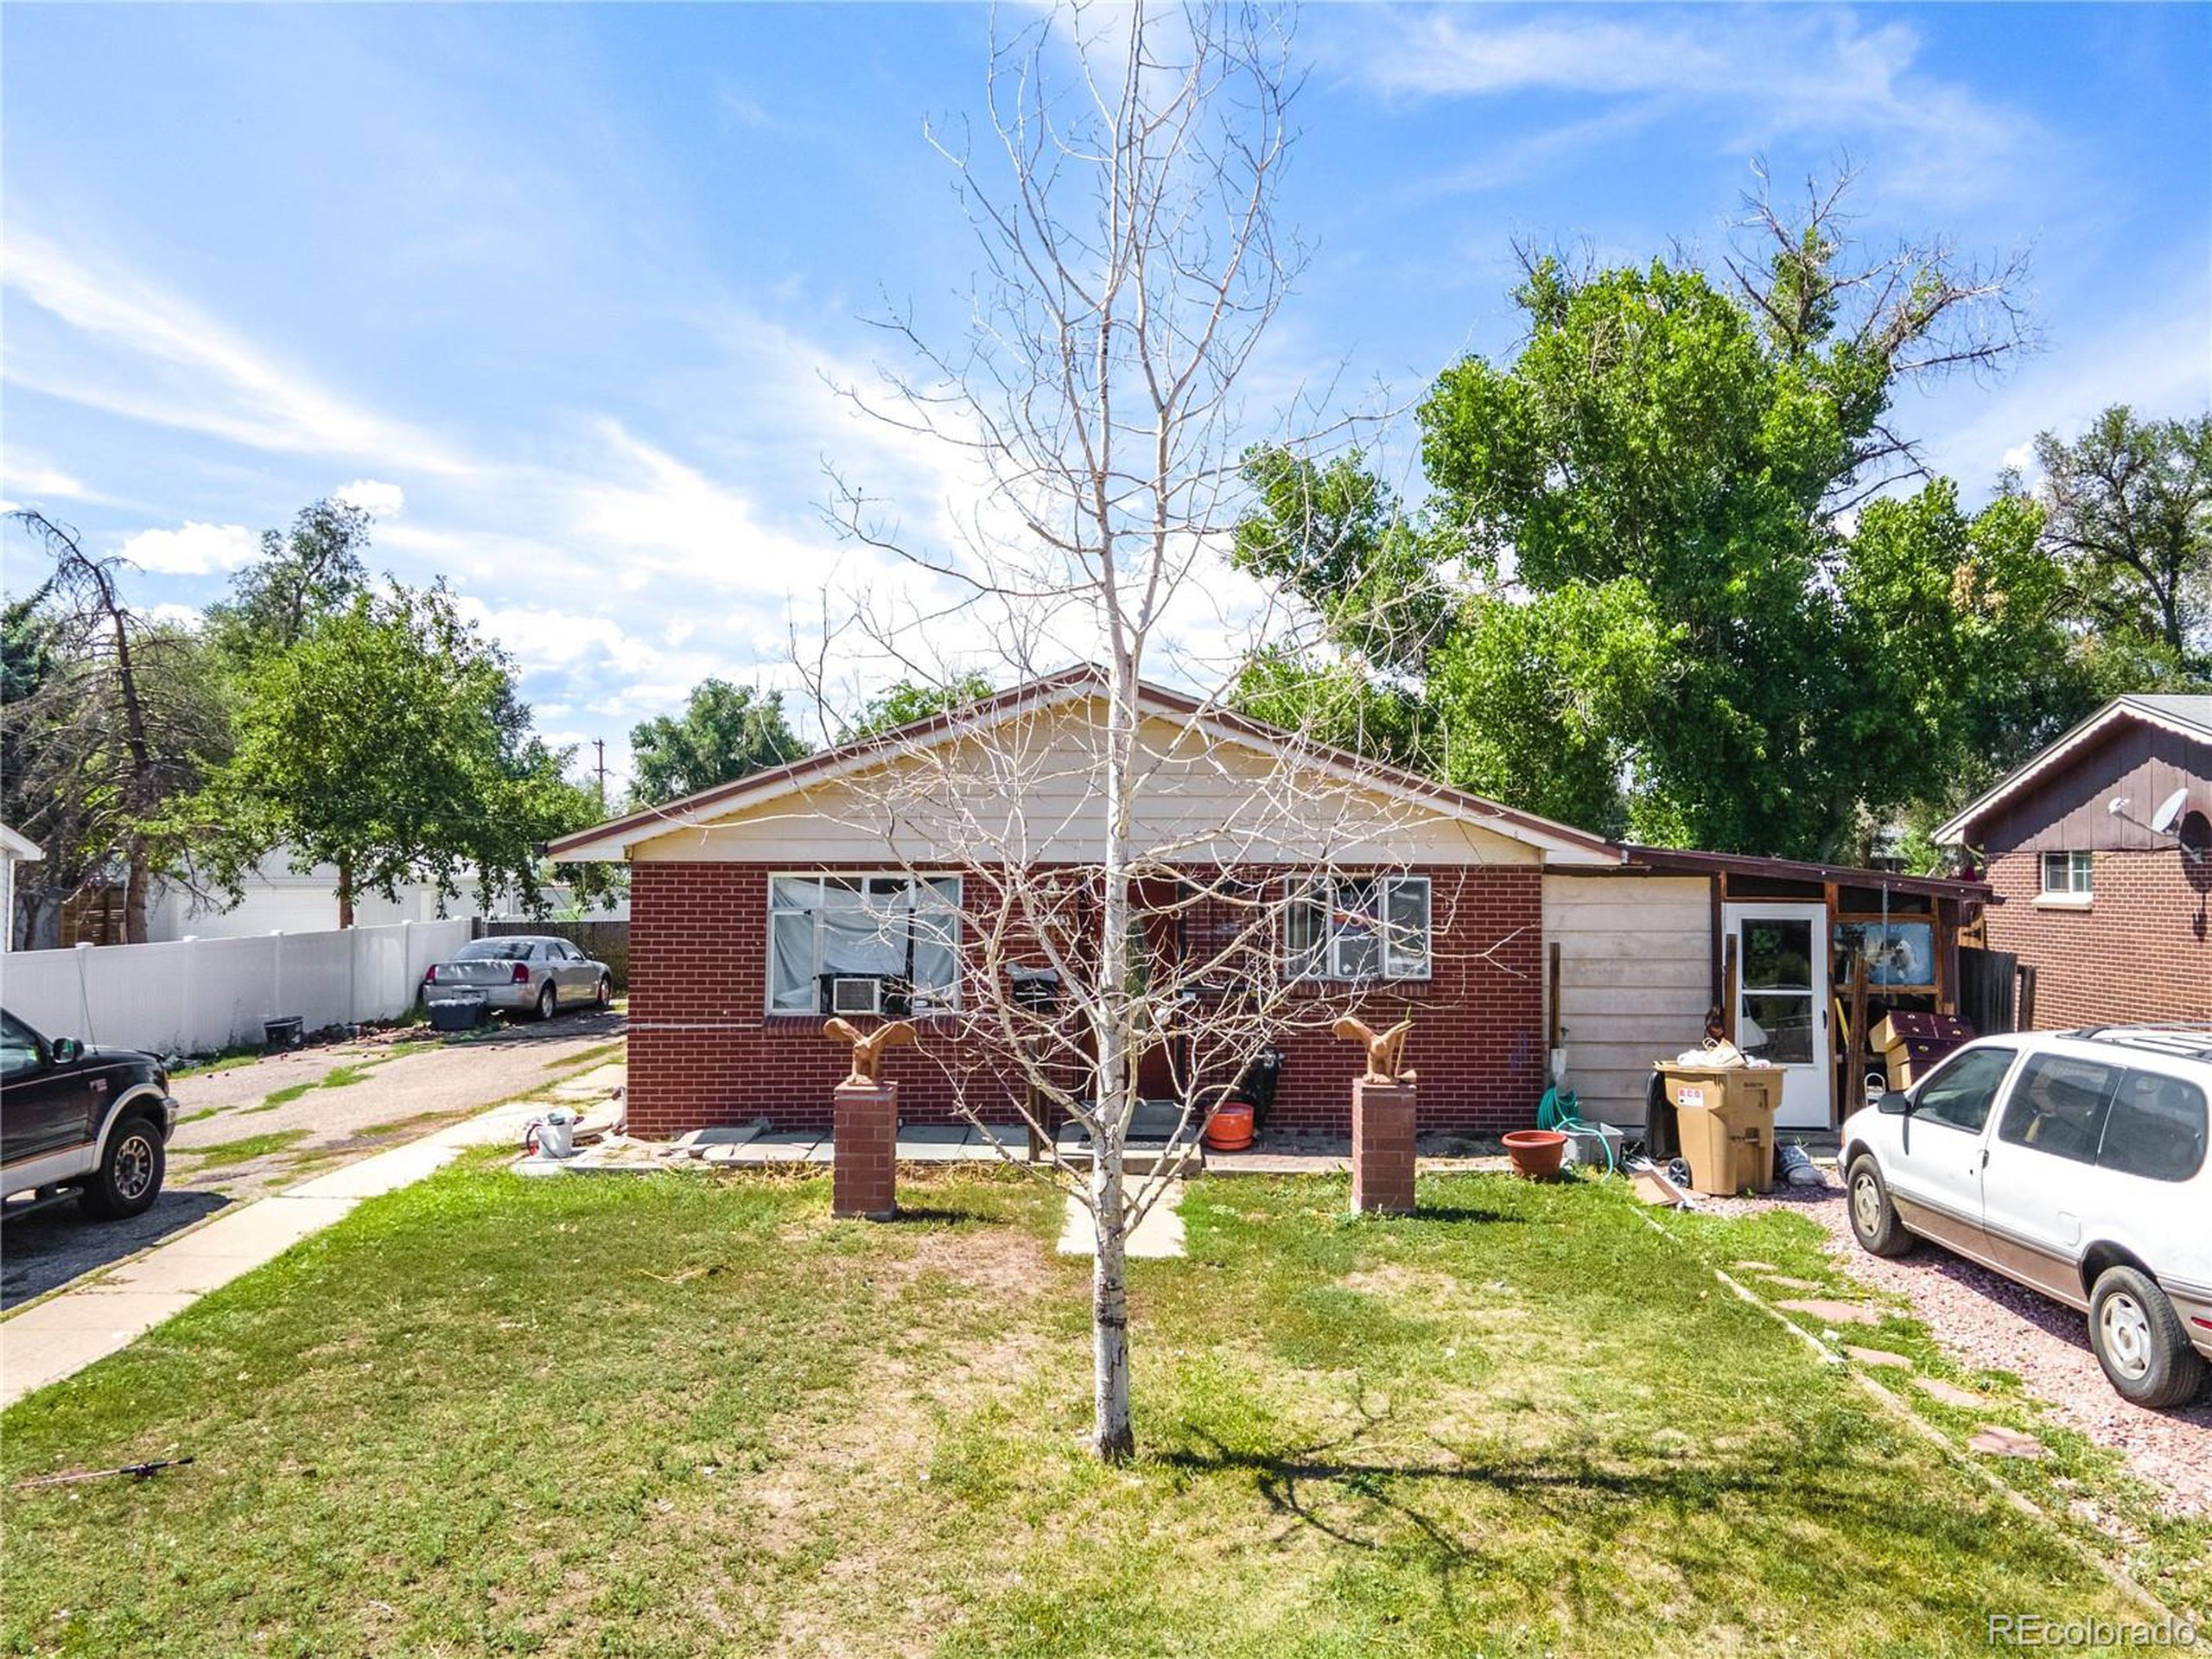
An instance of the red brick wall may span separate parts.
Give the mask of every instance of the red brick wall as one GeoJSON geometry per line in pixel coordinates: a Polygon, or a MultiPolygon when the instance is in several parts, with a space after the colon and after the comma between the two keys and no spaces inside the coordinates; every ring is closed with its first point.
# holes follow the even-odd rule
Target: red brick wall
{"type": "Polygon", "coordinates": [[[2212,942],[2207,907],[2212,870],[2199,874],[2194,885],[2179,849],[2150,852],[2101,850],[2094,853],[2094,903],[2085,910],[2039,907],[2032,902],[2041,891],[2039,855],[2022,849],[1993,859],[1987,875],[1998,899],[1986,910],[1988,938],[1993,949],[2014,953],[2037,970],[2034,1024],[2040,1029],[2062,1029],[2091,1023],[2212,1019],[2212,942]]]}
{"type": "MultiPolygon", "coordinates": [[[[767,866],[645,861],[632,867],[630,1023],[627,1099],[631,1132],[654,1138],[765,1116],[780,1128],[828,1128],[834,1087],[847,1071],[843,1050],[820,1036],[821,1016],[766,1016],[767,866]]],[[[1394,1022],[1411,1004],[1416,1024],[1406,1057],[1420,1075],[1420,1126],[1424,1129],[1503,1129],[1529,1125],[1543,1086],[1541,874],[1535,868],[1432,868],[1434,961],[1428,982],[1392,982],[1359,1010],[1375,1025],[1394,1022]]],[[[1298,1029],[1283,1039],[1287,1058],[1271,1127],[1349,1133],[1351,1084],[1363,1063],[1357,1051],[1318,1030],[1298,1029]]],[[[969,1078],[972,1101],[987,1101],[995,1069],[987,1053],[956,1049],[944,1027],[923,1023],[920,1043],[887,1056],[885,1074],[900,1082],[900,1117],[912,1123],[955,1120],[957,1077],[969,1078]]],[[[1316,989],[1314,1017],[1351,1007],[1347,991],[1341,987],[1316,989]]]]}

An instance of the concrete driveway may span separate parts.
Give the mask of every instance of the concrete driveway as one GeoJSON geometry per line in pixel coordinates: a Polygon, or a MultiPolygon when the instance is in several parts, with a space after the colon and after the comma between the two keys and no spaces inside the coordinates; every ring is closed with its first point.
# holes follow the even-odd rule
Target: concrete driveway
{"type": "Polygon", "coordinates": [[[14,1306],[134,1254],[230,1206],[415,1139],[488,1106],[554,1081],[622,1036],[626,1026],[622,1013],[584,1011],[452,1040],[362,1041],[266,1057],[250,1065],[177,1078],[171,1088],[181,1109],[162,1197],[145,1215],[121,1224],[87,1222],[71,1204],[7,1219],[0,1246],[0,1310],[14,1306]]]}

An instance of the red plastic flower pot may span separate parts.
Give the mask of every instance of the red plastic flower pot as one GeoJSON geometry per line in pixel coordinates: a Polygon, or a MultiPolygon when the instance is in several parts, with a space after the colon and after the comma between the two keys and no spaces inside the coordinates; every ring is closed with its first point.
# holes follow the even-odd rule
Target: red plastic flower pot
{"type": "Polygon", "coordinates": [[[1529,1180],[1548,1180],[1558,1176],[1568,1137],[1558,1131],[1535,1129],[1510,1132],[1502,1138],[1516,1173],[1529,1180]]]}
{"type": "Polygon", "coordinates": [[[1216,1109],[1208,1121],[1204,1135],[1205,1144],[1211,1150],[1230,1152],[1245,1149],[1252,1144],[1255,1130],[1255,1109],[1249,1103],[1236,1101],[1225,1103],[1216,1109]]]}

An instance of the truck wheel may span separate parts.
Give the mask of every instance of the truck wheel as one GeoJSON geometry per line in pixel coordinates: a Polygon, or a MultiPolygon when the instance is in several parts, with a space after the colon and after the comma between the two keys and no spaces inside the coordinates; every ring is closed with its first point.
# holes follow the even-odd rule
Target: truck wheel
{"type": "Polygon", "coordinates": [[[1852,1163],[1847,1182],[1852,1228],[1858,1243],[1870,1253],[1885,1258],[1910,1254],[1917,1243],[1914,1236],[1905,1228],[1887,1192],[1874,1156],[1863,1153],[1852,1163]]]}
{"type": "Polygon", "coordinates": [[[2125,1398],[2139,1406],[2157,1410],[2183,1405],[2196,1395],[2206,1377],[2206,1363],[2193,1349],[2179,1318],[2164,1294],[2148,1275],[2132,1267],[2113,1267],[2099,1276],[2093,1289],[2088,1319],[2093,1348],[2112,1386],[2125,1398]]]}
{"type": "Polygon", "coordinates": [[[86,1185],[79,1204],[85,1213],[99,1219],[124,1219],[143,1213],[157,1199],[165,1173],[166,1154],[160,1128],[145,1117],[134,1116],[116,1125],[99,1167],[86,1185]]]}

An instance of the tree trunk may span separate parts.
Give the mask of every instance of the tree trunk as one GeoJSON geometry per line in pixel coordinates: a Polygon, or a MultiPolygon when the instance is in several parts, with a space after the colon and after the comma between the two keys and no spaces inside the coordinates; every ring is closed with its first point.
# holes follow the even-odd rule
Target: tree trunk
{"type": "Polygon", "coordinates": [[[349,859],[340,859],[338,863],[339,878],[337,889],[338,908],[338,925],[340,930],[350,929],[354,924],[354,887],[353,868],[349,859]]]}
{"type": "Polygon", "coordinates": [[[124,942],[130,944],[149,942],[149,878],[147,862],[143,852],[134,850],[129,864],[125,889],[124,921],[124,942]]]}
{"type": "Polygon", "coordinates": [[[1093,1280],[1094,1384],[1095,1452],[1101,1459],[1118,1465],[1133,1458],[1135,1447],[1131,1413],[1125,1249],[1124,1198],[1121,1148],[1116,1138],[1101,1137],[1092,1183],[1096,1250],[1093,1280]]]}

